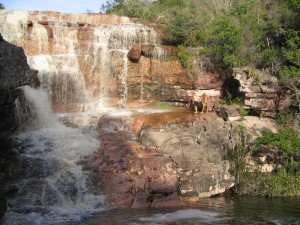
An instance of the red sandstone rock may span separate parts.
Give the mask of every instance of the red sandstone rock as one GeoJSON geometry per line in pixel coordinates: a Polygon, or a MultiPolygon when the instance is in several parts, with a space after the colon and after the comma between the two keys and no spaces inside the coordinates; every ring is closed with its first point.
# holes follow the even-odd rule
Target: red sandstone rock
{"type": "Polygon", "coordinates": [[[148,195],[145,193],[139,193],[134,197],[133,204],[132,203],[131,208],[144,208],[149,207],[151,206],[151,202],[148,195]]]}
{"type": "Polygon", "coordinates": [[[164,56],[178,56],[178,52],[179,52],[178,48],[175,46],[164,46],[166,45],[162,46],[164,54],[164,56]]]}
{"type": "Polygon", "coordinates": [[[135,46],[134,44],[130,50],[127,55],[129,59],[133,62],[138,62],[141,56],[142,46],[141,44],[135,44],[135,46]]]}
{"type": "MultiPolygon", "coordinates": [[[[219,179],[216,171],[221,172],[219,164],[214,165],[207,163],[197,161],[200,156],[204,154],[194,138],[187,139],[186,127],[192,126],[191,121],[196,122],[194,112],[177,112],[150,114],[146,116],[142,113],[129,118],[120,118],[105,116],[99,119],[99,133],[101,137],[101,148],[82,162],[83,168],[92,172],[91,179],[95,189],[100,188],[107,197],[107,204],[112,207],[130,207],[134,208],[147,207],[159,207],[180,206],[185,205],[181,198],[181,188],[184,194],[187,189],[193,188],[197,190],[198,196],[202,195],[209,196],[210,192],[209,187],[212,184],[206,184],[204,195],[200,190],[199,180],[204,173],[209,175],[206,179],[213,182],[219,179]],[[182,145],[185,145],[186,150],[177,157],[177,153],[171,157],[162,152],[164,149],[152,148],[148,147],[141,144],[131,131],[143,129],[143,132],[155,131],[160,132],[165,129],[170,129],[170,127],[174,127],[170,130],[178,129],[183,130],[182,145]],[[194,169],[199,163],[200,169],[203,173],[197,172],[194,178],[194,169]],[[184,184],[184,180],[193,182],[184,184]],[[126,127],[126,130],[120,129],[120,127],[126,127]],[[185,157],[191,157],[189,160],[185,157]],[[184,153],[184,157],[180,156],[184,153]]],[[[216,190],[212,188],[211,193],[215,193],[224,189],[223,180],[218,180],[219,184],[216,190]]],[[[171,149],[170,155],[178,151],[178,147],[174,146],[169,142],[171,149]]],[[[210,160],[216,164],[218,160],[211,153],[210,160]]],[[[215,126],[217,126],[218,117],[214,118],[215,126]]],[[[201,126],[206,126],[202,120],[201,126]]],[[[180,140],[181,133],[177,136],[180,140]]],[[[206,113],[203,117],[209,117],[206,113]]],[[[204,146],[203,142],[200,146],[204,146]]]]}

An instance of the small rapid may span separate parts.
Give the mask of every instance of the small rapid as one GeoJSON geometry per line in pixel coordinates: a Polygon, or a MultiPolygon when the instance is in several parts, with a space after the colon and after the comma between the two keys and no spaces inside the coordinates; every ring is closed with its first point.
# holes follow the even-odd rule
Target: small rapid
{"type": "Polygon", "coordinates": [[[22,130],[13,136],[14,150],[19,155],[11,181],[8,186],[9,192],[13,193],[9,201],[9,205],[8,210],[4,218],[4,224],[59,224],[65,221],[70,221],[78,220],[82,215],[105,209],[104,204],[105,198],[103,194],[96,193],[89,189],[89,181],[87,172],[83,171],[79,161],[96,150],[101,143],[95,128],[91,126],[87,127],[69,128],[60,123],[57,116],[52,112],[47,94],[44,94],[42,90],[36,90],[29,87],[24,87],[23,91],[26,98],[26,103],[23,103],[23,111],[19,111],[19,121],[26,125],[22,127],[22,130]]]}

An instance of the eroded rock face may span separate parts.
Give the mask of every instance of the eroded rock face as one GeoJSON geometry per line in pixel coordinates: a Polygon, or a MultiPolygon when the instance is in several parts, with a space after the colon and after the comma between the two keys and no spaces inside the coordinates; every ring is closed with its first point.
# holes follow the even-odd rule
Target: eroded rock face
{"type": "Polygon", "coordinates": [[[230,127],[214,114],[206,114],[199,116],[186,114],[189,118],[187,122],[172,122],[161,128],[155,127],[142,130],[141,139],[142,143],[149,147],[157,147],[157,151],[171,158],[177,167],[178,176],[179,182],[178,186],[179,194],[185,201],[195,201],[202,197],[209,197],[216,194],[223,193],[227,189],[233,185],[233,179],[228,171],[229,167],[228,162],[222,160],[222,155],[224,155],[230,139],[228,135],[230,132],[230,127]]]}
{"type": "Polygon", "coordinates": [[[278,81],[275,77],[270,75],[267,71],[261,71],[253,69],[245,68],[236,68],[233,72],[234,77],[240,84],[239,90],[244,96],[244,107],[252,109],[262,116],[275,117],[276,111],[281,110],[287,110],[291,102],[290,95],[289,91],[278,85],[278,81]]]}
{"type": "MultiPolygon", "coordinates": [[[[24,48],[30,66],[38,72],[37,77],[42,88],[48,91],[52,98],[53,107],[55,111],[87,111],[98,106],[99,102],[103,102],[108,98],[119,98],[118,104],[126,107],[127,99],[140,101],[153,99],[165,101],[186,103],[191,99],[193,91],[200,93],[211,92],[211,101],[210,110],[220,107],[220,99],[225,91],[224,85],[228,80],[222,73],[205,71],[205,59],[199,58],[200,47],[187,49],[194,54],[193,72],[189,73],[184,69],[178,59],[178,48],[174,46],[167,46],[162,44],[160,35],[164,35],[154,26],[145,26],[137,23],[133,20],[128,18],[102,14],[86,14],[78,15],[50,12],[29,12],[0,10],[0,31],[9,42],[24,48]]],[[[240,86],[240,91],[244,96],[244,103],[246,107],[251,109],[263,116],[274,116],[274,111],[286,109],[290,102],[289,93],[281,88],[273,77],[266,76],[266,71],[262,71],[242,69],[235,69],[233,75],[240,86]]]]}
{"type": "Polygon", "coordinates": [[[0,176],[0,218],[2,217],[5,211],[6,207],[6,199],[5,186],[7,178],[8,173],[10,169],[12,163],[7,160],[10,157],[9,146],[10,148],[8,136],[16,129],[17,125],[16,109],[15,100],[23,93],[17,89],[18,87],[30,84],[32,80],[31,76],[31,72],[27,63],[26,57],[22,48],[18,47],[7,42],[3,39],[0,33],[0,143],[1,141],[0,148],[0,169],[1,167],[0,176]]]}
{"type": "Polygon", "coordinates": [[[128,56],[130,60],[128,67],[128,73],[129,95],[132,99],[154,99],[173,102],[188,102],[192,97],[194,92],[202,96],[205,91],[211,98],[210,110],[211,110],[220,104],[221,91],[224,79],[222,76],[216,73],[207,72],[196,59],[194,63],[194,72],[193,76],[188,75],[178,59],[178,48],[174,46],[164,46],[163,44],[159,50],[156,45],[143,44],[145,45],[134,45],[131,49],[128,56]]]}
{"type": "Polygon", "coordinates": [[[8,41],[24,48],[25,53],[28,57],[28,62],[31,68],[38,71],[38,77],[42,88],[50,94],[54,108],[63,111],[89,110],[90,108],[97,107],[100,101],[108,97],[118,97],[123,101],[127,96],[128,91],[127,84],[127,71],[128,61],[127,54],[132,45],[146,43],[154,45],[158,40],[157,35],[154,29],[143,25],[134,23],[130,18],[111,15],[97,14],[69,14],[50,12],[37,12],[11,11],[1,10],[0,15],[0,31],[8,41]]]}

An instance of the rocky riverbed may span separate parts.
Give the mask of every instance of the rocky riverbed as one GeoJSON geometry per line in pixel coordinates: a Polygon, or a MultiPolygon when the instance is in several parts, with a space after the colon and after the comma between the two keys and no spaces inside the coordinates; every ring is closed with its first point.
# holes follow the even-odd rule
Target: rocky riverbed
{"type": "Polygon", "coordinates": [[[81,162],[85,170],[91,171],[92,189],[102,191],[107,197],[107,204],[111,207],[151,207],[178,206],[190,203],[202,198],[224,193],[234,185],[234,178],[229,173],[229,162],[223,159],[226,154],[236,143],[235,128],[240,125],[245,126],[254,139],[262,129],[276,129],[276,125],[269,120],[261,120],[255,117],[249,117],[235,121],[225,121],[214,112],[198,114],[185,110],[168,112],[149,114],[139,113],[129,116],[114,117],[110,116],[102,116],[98,122],[98,129],[101,139],[101,145],[98,151],[81,162]]]}

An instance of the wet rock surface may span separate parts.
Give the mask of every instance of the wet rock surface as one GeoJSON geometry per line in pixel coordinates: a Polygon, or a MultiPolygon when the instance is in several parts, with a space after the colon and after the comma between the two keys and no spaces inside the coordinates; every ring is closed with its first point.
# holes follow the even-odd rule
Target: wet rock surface
{"type": "Polygon", "coordinates": [[[15,100],[23,93],[17,89],[18,87],[30,84],[31,82],[31,72],[27,63],[26,57],[22,48],[16,46],[5,41],[0,33],[0,160],[0,218],[2,217],[6,209],[6,184],[13,162],[11,159],[10,144],[9,135],[17,128],[17,118],[15,114],[16,109],[15,100]]]}
{"type": "Polygon", "coordinates": [[[31,76],[31,72],[29,66],[28,66],[26,57],[22,48],[16,46],[5,41],[1,35],[0,48],[0,133],[8,133],[12,131],[16,127],[15,108],[15,99],[23,93],[17,89],[18,87],[30,84],[32,80],[31,76]]]}
{"type": "Polygon", "coordinates": [[[85,170],[91,171],[92,190],[102,190],[107,197],[107,204],[111,207],[154,207],[179,206],[198,200],[203,197],[208,197],[218,194],[223,193],[234,184],[234,178],[228,173],[229,163],[221,158],[234,143],[233,132],[235,125],[219,117],[214,113],[196,114],[190,111],[184,111],[150,114],[139,114],[129,117],[118,117],[104,116],[99,119],[98,126],[101,142],[101,146],[98,151],[81,162],[85,170]]]}

